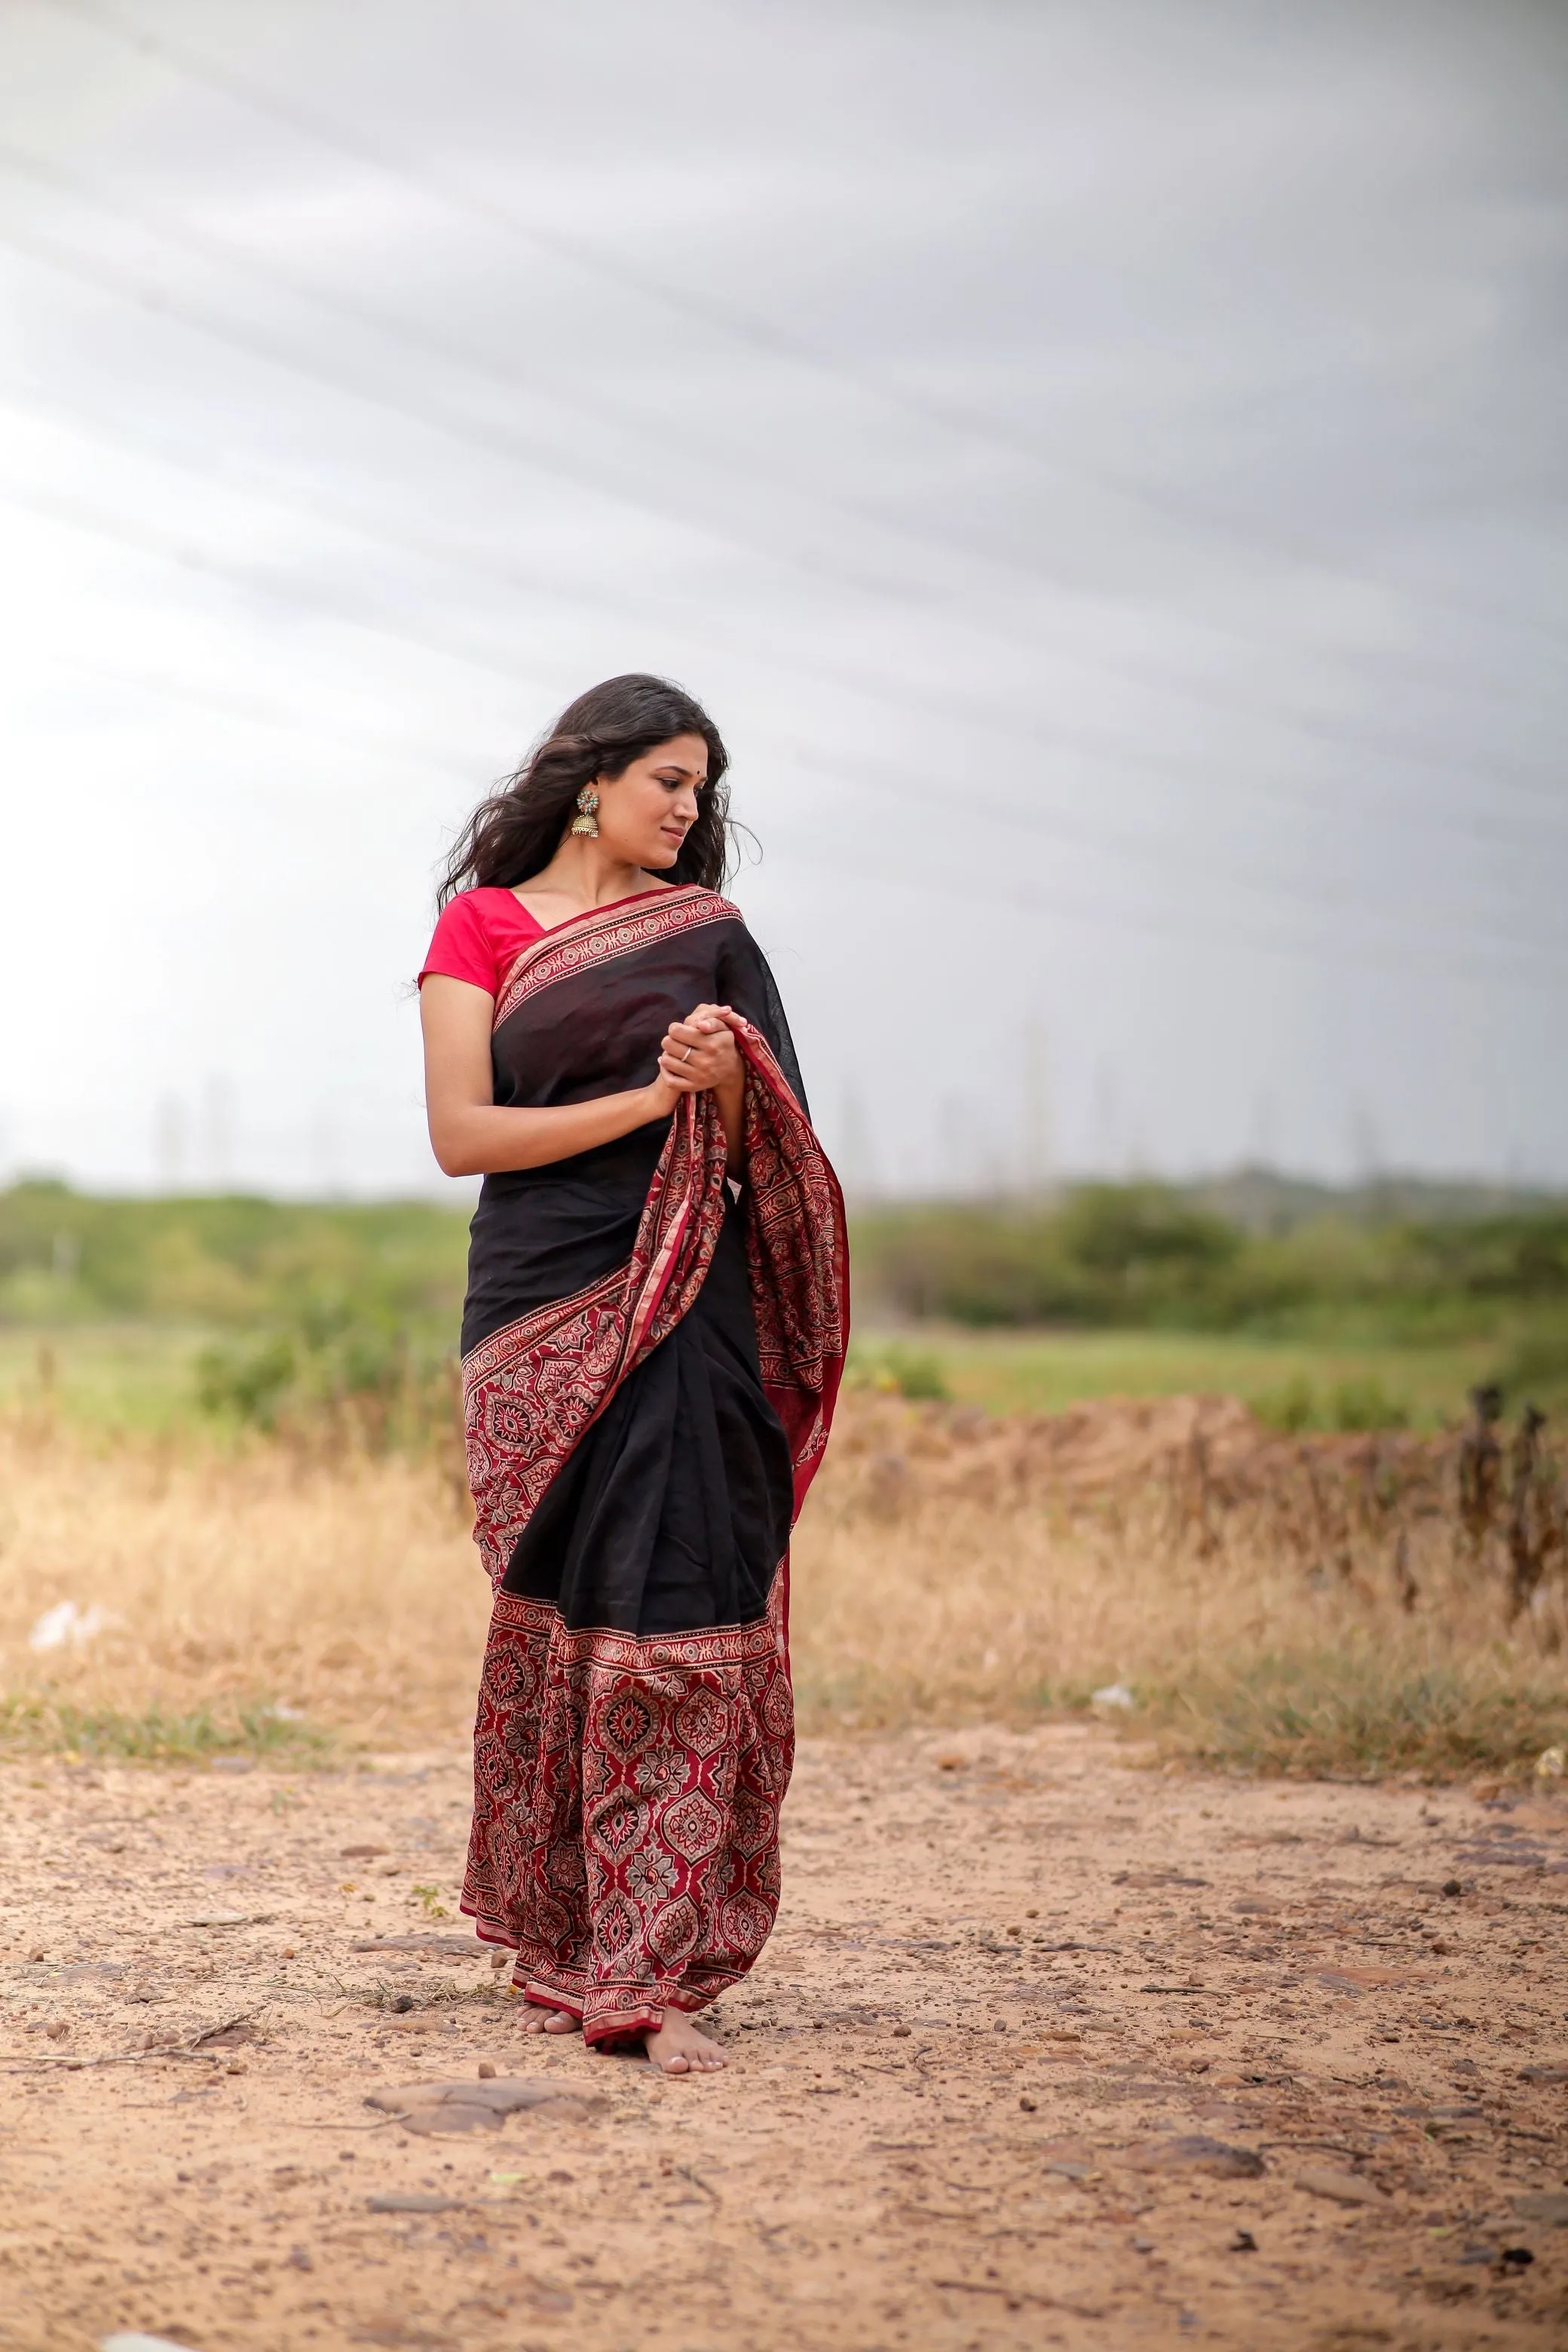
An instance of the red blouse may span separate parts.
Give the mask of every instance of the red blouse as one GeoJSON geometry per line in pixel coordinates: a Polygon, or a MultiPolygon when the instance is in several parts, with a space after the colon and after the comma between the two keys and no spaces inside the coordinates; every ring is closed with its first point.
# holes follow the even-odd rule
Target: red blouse
{"type": "Polygon", "coordinates": [[[543,935],[544,927],[525,908],[509,887],[479,887],[457,894],[442,911],[418,977],[420,983],[432,972],[455,978],[482,989],[493,998],[499,996],[504,978],[522,949],[543,935]]]}

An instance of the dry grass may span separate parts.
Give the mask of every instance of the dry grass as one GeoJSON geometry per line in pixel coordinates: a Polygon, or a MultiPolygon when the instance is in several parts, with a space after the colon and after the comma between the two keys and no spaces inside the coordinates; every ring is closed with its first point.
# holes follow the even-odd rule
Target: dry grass
{"type": "MultiPolygon", "coordinates": [[[[1069,1422],[1008,1423],[886,1397],[852,1397],[795,1549],[793,1639],[802,1721],[809,1727],[1029,1718],[1120,1682],[1137,1694],[1126,1724],[1174,1751],[1268,1770],[1449,1773],[1484,1767],[1520,1770],[1568,1728],[1561,1557],[1529,1607],[1509,1622],[1507,1558],[1486,1544],[1472,1557],[1441,1505],[1446,1460],[1415,1441],[1267,1444],[1237,1408],[1184,1402],[1094,1412],[1069,1422]]],[[[395,1456],[325,1459],[260,1441],[234,1455],[188,1442],[127,1440],[100,1445],[36,1415],[0,1427],[0,1737],[147,1756],[249,1746],[310,1753],[322,1738],[384,1744],[466,1734],[489,1597],[446,1468],[395,1456]],[[111,1612],[106,1627],[80,1648],[34,1653],[26,1635],[42,1612],[66,1598],[111,1612]]]]}
{"type": "Polygon", "coordinates": [[[308,1746],[310,1729],[331,1728],[366,1741],[450,1734],[471,1717],[476,1665],[487,1616],[488,1588],[447,1484],[425,1464],[358,1454],[333,1467],[260,1441],[236,1455],[197,1444],[125,1439],[94,1448],[79,1434],[35,1417],[0,1431],[0,1685],[12,1705],[11,1735],[135,1752],[198,1752],[212,1746],[308,1746]],[[27,1633],[45,1610],[65,1599],[108,1612],[105,1630],[80,1647],[34,1654],[27,1633]]]}

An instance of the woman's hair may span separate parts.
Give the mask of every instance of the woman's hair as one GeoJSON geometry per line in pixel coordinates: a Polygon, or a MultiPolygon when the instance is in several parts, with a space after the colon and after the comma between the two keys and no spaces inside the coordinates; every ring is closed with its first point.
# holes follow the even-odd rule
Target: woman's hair
{"type": "Polygon", "coordinates": [[[452,849],[438,887],[438,907],[466,887],[517,887],[542,869],[555,854],[583,787],[601,776],[616,778],[637,758],[680,735],[699,735],[708,746],[708,778],[698,796],[698,814],[670,873],[672,881],[718,889],[723,885],[729,862],[728,756],[718,730],[700,705],[680,688],[653,675],[632,673],[612,678],[585,692],[564,710],[512,776],[477,808],[452,849]]]}

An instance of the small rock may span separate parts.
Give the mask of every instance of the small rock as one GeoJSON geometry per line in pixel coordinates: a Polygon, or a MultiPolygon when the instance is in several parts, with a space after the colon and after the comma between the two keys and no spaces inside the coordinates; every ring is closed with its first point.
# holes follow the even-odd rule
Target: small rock
{"type": "Polygon", "coordinates": [[[538,2106],[551,2105],[557,2115],[582,2121],[603,2111],[603,2101],[570,2092],[551,2082],[521,2078],[497,2078],[482,2081],[429,2082],[374,2091],[365,2101],[374,2109],[398,2116],[405,2133],[425,2136],[500,2130],[506,2116],[538,2106]]]}
{"type": "Polygon", "coordinates": [[[1296,2176],[1295,2186],[1307,2193],[1348,2206],[1380,2206],[1388,2201],[1373,2182],[1360,2176],[1324,2168],[1310,2168],[1296,2176]]]}
{"type": "Polygon", "coordinates": [[[1568,1770],[1568,1751],[1561,1745],[1552,1745],[1544,1749],[1537,1759],[1534,1768],[1535,1777],[1543,1780],[1563,1778],[1568,1770]]]}
{"type": "Polygon", "coordinates": [[[230,1757],[215,1757],[210,1759],[209,1768],[214,1772],[234,1775],[248,1774],[256,1769],[256,1759],[250,1757],[234,1756],[230,1757]]]}
{"type": "Polygon", "coordinates": [[[491,2062],[485,2060],[479,2063],[477,2072],[479,2080],[495,2080],[497,2075],[497,2069],[491,2062]]]}
{"type": "Polygon", "coordinates": [[[26,1957],[29,1963],[38,1963],[44,1961],[47,1956],[43,1948],[35,1948],[28,1950],[26,1957]]]}
{"type": "Polygon", "coordinates": [[[1132,2251],[1142,2253],[1148,2253],[1153,2252],[1154,2241],[1144,2237],[1138,2237],[1131,2241],[1132,2251]]]}
{"type": "Polygon", "coordinates": [[[1514,2198],[1513,2210],[1521,2218],[1546,2227],[1568,2228],[1568,2193],[1560,2190],[1531,2193],[1514,2198]]]}
{"type": "Polygon", "coordinates": [[[386,1854],[390,1850],[382,1845],[374,1843],[353,1843],[340,1850],[341,1858],[355,1860],[378,1858],[386,1854]]]}
{"type": "Polygon", "coordinates": [[[1440,1892],[1446,1897],[1459,1897],[1463,1892],[1462,1884],[1456,1878],[1451,1877],[1443,1883],[1440,1892]]]}
{"type": "Polygon", "coordinates": [[[1500,2263],[1505,2267],[1521,2270],[1532,2264],[1535,2258],[1531,2249],[1522,2246],[1503,2249],[1499,2258],[1500,2263]]]}
{"type": "Polygon", "coordinates": [[[416,2192],[401,2194],[396,2193],[373,2197],[368,2201],[368,2210],[374,2213],[402,2213],[432,2214],[459,2210],[460,2200],[439,2195],[416,2192]]]}
{"type": "Polygon", "coordinates": [[[393,2011],[401,2014],[408,2013],[414,2010],[415,2004],[413,1997],[407,1994],[399,1994],[394,1998],[388,2005],[393,2011]]]}
{"type": "Polygon", "coordinates": [[[900,2024],[895,2026],[892,2030],[893,2038],[910,2038],[913,2030],[906,2024],[900,2024]]]}
{"type": "Polygon", "coordinates": [[[1237,2147],[1205,2136],[1172,2134],[1129,2148],[1120,2159],[1127,2168],[1139,2171],[1186,2170],[1220,2178],[1257,2178],[1265,2172],[1264,2161],[1255,2151],[1237,2147]]]}
{"type": "Polygon", "coordinates": [[[231,2075],[242,2075],[247,2072],[247,2062],[242,2059],[236,2058],[228,2061],[224,2071],[231,2075]]]}
{"type": "Polygon", "coordinates": [[[1226,2251],[1237,2252],[1247,2252],[1257,2251],[1257,2241],[1249,2231],[1237,2227],[1226,2251]]]}
{"type": "Polygon", "coordinates": [[[172,2340],[133,2332],[116,2334],[100,2340],[99,2352],[192,2352],[192,2347],[177,2344],[172,2340]]]}
{"type": "Polygon", "coordinates": [[[296,1947],[289,1946],[283,1948],[280,1957],[286,1960],[292,1960],[298,1957],[296,1947]]]}
{"type": "Polygon", "coordinates": [[[68,2029],[67,2020],[56,2019],[47,2023],[45,2029],[46,2036],[54,2042],[64,2038],[68,2029]]]}
{"type": "Polygon", "coordinates": [[[307,2273],[313,2271],[313,2261],[309,2250],[302,2246],[296,2245],[292,2247],[287,2259],[289,2265],[300,2271],[307,2273]]]}
{"type": "Polygon", "coordinates": [[[1032,2098],[1026,2095],[1020,2095],[1018,2103],[1020,2109],[1024,2112],[1032,2114],[1037,2111],[1037,2102],[1032,2098]]]}

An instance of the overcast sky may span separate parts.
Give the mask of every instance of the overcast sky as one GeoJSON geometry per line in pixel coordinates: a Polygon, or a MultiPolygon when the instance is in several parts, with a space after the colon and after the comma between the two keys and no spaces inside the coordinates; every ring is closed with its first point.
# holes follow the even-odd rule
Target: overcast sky
{"type": "Polygon", "coordinates": [[[444,843],[566,698],[616,670],[665,670],[706,699],[732,748],[736,806],[763,848],[735,890],[776,967],[824,1131],[858,1187],[929,1191],[1086,1168],[1209,1171],[1249,1156],[1329,1175],[1375,1165],[1566,1181],[1568,561],[1568,11],[1558,5],[996,0],[546,5],[531,0],[5,0],[0,17],[1,1167],[57,1170],[94,1186],[237,1181],[298,1191],[439,1190],[424,1138],[413,994],[444,843]]]}

